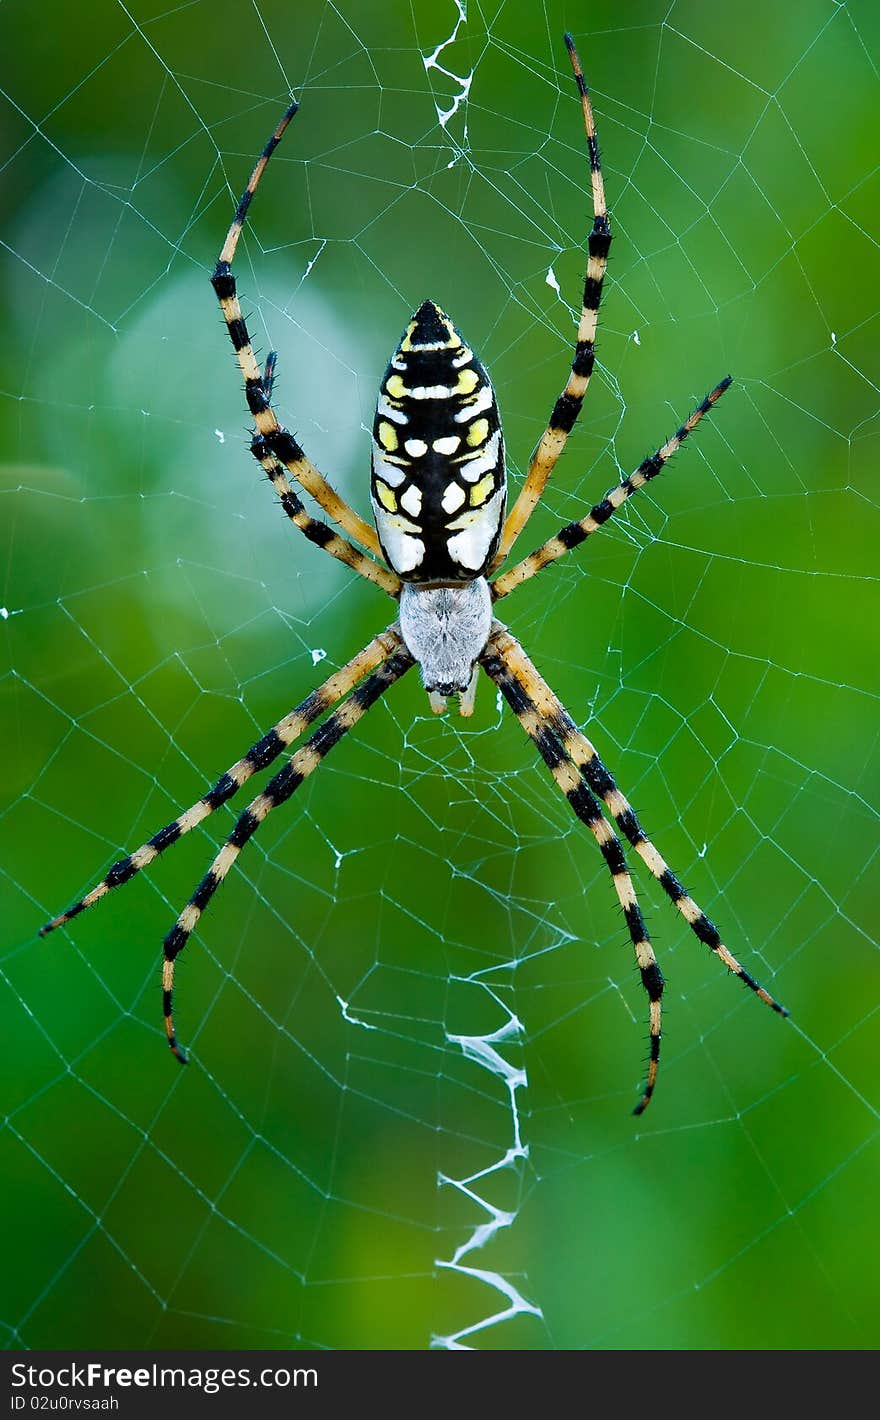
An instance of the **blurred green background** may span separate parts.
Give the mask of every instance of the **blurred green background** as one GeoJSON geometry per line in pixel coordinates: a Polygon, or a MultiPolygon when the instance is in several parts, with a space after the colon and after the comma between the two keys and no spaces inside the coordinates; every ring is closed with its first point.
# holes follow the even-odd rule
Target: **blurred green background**
{"type": "Polygon", "coordinates": [[[4,1043],[0,1171],[7,1228],[0,1311],[9,1347],[425,1347],[440,1338],[503,1348],[835,1348],[876,1346],[877,1010],[878,400],[878,8],[867,3],[614,3],[474,4],[457,28],[454,1],[149,5],[8,3],[2,8],[2,611],[0,864],[4,1043]],[[728,369],[735,386],[668,473],[597,538],[509,601],[505,615],[606,758],[661,848],[745,964],[793,1010],[783,1024],[725,975],[640,871],[646,913],[669,982],[660,1087],[644,1119],[630,1117],[644,1069],[647,1007],[601,859],[485,681],[473,722],[433,719],[414,676],[395,689],[246,850],[180,963],[176,1022],[193,1064],[178,1071],[160,1033],[160,941],[233,819],[228,809],[68,931],[38,942],[35,931],[182,806],[393,615],[387,602],[292,532],[246,451],[246,406],[208,280],[236,196],[291,89],[302,109],[267,174],[237,268],[257,345],[279,350],[278,405],[313,458],[366,515],[369,428],[378,380],[410,311],[429,295],[448,309],[492,371],[517,478],[567,373],[589,219],[582,125],[560,32],[573,30],[593,89],[615,236],[589,405],[526,540],[532,546],[636,464],[728,369]],[[503,1276],[526,1306],[484,1328],[509,1298],[449,1263],[482,1223],[492,1234],[457,1263],[503,1276]]]}

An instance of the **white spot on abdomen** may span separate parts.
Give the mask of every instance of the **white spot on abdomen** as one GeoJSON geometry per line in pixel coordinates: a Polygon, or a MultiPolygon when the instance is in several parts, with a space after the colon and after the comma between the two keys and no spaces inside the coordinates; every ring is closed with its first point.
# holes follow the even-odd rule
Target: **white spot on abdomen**
{"type": "Polygon", "coordinates": [[[399,465],[387,460],[381,447],[373,440],[372,452],[373,470],[376,477],[382,479],[392,487],[396,488],[405,480],[405,472],[399,465]]]}
{"type": "Polygon", "coordinates": [[[441,501],[441,505],[444,511],[448,514],[452,514],[460,508],[465,501],[465,492],[459,484],[452,482],[446,487],[441,501]]]}
{"type": "Polygon", "coordinates": [[[505,496],[505,489],[503,485],[482,509],[476,512],[462,515],[458,522],[467,522],[460,532],[449,538],[448,549],[450,557],[464,568],[475,571],[483,566],[490,544],[498,529],[505,496]]]}
{"type": "Polygon", "coordinates": [[[462,461],[458,466],[460,475],[467,483],[475,483],[480,476],[494,469],[498,461],[500,448],[501,434],[500,430],[496,430],[482,453],[467,461],[462,461]]]}
{"type": "Polygon", "coordinates": [[[462,408],[454,416],[455,422],[460,423],[468,422],[478,414],[491,408],[494,403],[494,396],[491,386],[482,386],[473,401],[462,408]]]}
{"type": "Polygon", "coordinates": [[[425,543],[420,537],[413,535],[419,531],[415,526],[410,532],[404,525],[405,520],[390,515],[373,496],[372,503],[377,530],[388,561],[392,569],[401,575],[414,570],[423,561],[425,552],[425,543]]]}
{"type": "Polygon", "coordinates": [[[422,494],[419,488],[411,485],[400,498],[400,506],[414,518],[418,518],[421,511],[422,498],[422,494]]]}

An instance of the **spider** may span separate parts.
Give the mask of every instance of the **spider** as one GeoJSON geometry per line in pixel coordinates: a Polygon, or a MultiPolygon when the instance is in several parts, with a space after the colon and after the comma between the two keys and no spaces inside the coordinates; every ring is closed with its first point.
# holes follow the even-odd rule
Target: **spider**
{"type": "Polygon", "coordinates": [[[115,864],[87,894],[41,929],[41,936],[69,921],[135,875],[228,800],[335,706],[244,811],[164,941],[163,1012],[168,1045],[181,1064],[187,1061],[173,1031],[172,996],[175,961],[240,852],[271,811],[288,800],[378,699],[417,663],[434,713],[443,714],[450,696],[457,696],[461,716],[473,714],[479,668],[496,684],[578,818],[593,834],[611,876],[649,1003],[650,1048],[646,1084],[633,1113],[642,1113],[655,1090],[661,1041],[661,1000],[664,984],[615,827],[645,864],[696,936],[753,992],[781,1016],[789,1014],[739,963],[644,832],[634,811],[595,750],[519,644],[493,612],[498,602],[600,529],[629,498],[655,478],[732,382],[722,379],[672,436],[580,519],[569,523],[522,560],[495,576],[537,506],[580,411],[594,365],[598,311],[612,238],[590,97],[573,39],[564,35],[583,111],[593,207],[583,299],[572,368],[529,463],[523,486],[507,516],[503,434],[493,388],[480,360],[441,308],[427,299],[413,315],[383,377],[373,428],[371,494],[375,531],[334,491],[272,409],[276,353],[259,366],[240,306],[232,264],[248,210],[270,157],[299,106],[292,101],[258,159],[230,227],[211,280],[245,381],[245,395],[255,428],[249,449],[271,481],[288,518],[311,541],[399,602],[398,618],[261,737],[196,803],[115,864]],[[292,478],[349,537],[309,515],[290,482],[292,478]]]}

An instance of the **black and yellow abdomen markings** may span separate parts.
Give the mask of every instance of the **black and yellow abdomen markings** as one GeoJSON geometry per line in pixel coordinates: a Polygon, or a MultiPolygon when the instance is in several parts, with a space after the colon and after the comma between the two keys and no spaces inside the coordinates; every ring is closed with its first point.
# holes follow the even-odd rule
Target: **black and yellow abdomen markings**
{"type": "Polygon", "coordinates": [[[484,574],[497,549],[506,506],[506,486],[503,440],[494,392],[484,367],[460,336],[450,319],[432,302],[425,302],[411,319],[383,377],[373,430],[372,505],[383,553],[392,568],[405,580],[423,582],[471,581],[484,574]]]}

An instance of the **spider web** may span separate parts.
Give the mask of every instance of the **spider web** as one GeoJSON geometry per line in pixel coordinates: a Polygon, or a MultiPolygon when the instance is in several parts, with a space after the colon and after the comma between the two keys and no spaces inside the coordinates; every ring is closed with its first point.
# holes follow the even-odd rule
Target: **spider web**
{"type": "Polygon", "coordinates": [[[56,2],[37,32],[30,6],[4,6],[4,225],[2,698],[5,772],[0,815],[4,1039],[2,1167],[7,1215],[15,1218],[0,1308],[9,1346],[865,1347],[874,1344],[872,1168],[876,1170],[877,600],[878,17],[866,3],[741,4],[731,17],[693,2],[571,5],[420,0],[395,16],[370,2],[150,7],[98,0],[87,27],[56,2]],[[485,680],[473,722],[433,719],[413,675],[395,689],[247,848],[181,960],[176,1008],[189,1071],[168,1060],[160,1029],[159,942],[232,822],[230,807],[68,931],[38,942],[36,928],[199,793],[263,731],[391,618],[379,594],[297,539],[247,456],[242,394],[206,279],[252,161],[292,90],[302,108],[260,191],[237,270],[257,345],[278,350],[280,413],[347,498],[366,512],[367,436],[378,379],[408,314],[428,294],[449,310],[493,373],[517,478],[565,376],[583,276],[586,183],[581,119],[560,38],[573,29],[594,94],[616,237],[600,322],[600,362],[582,419],[525,541],[531,547],[639,463],[729,368],[735,386],[669,471],[586,546],[511,598],[504,615],[604,756],[656,842],[743,961],[793,1012],[783,1024],[723,973],[643,874],[635,877],[668,984],[659,1092],[642,1120],[630,1117],[644,1069],[647,1007],[602,861],[485,680]]]}

